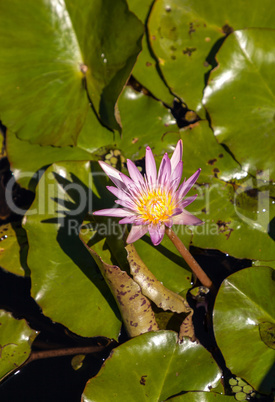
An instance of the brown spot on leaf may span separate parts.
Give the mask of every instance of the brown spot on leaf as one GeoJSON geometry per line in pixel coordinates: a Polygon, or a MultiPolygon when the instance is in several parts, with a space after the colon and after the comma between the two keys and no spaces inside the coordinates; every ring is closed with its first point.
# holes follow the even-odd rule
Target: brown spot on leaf
{"type": "Polygon", "coordinates": [[[209,161],[207,162],[209,165],[213,165],[217,160],[215,157],[214,159],[207,160],[209,161]]]}
{"type": "Polygon", "coordinates": [[[213,169],[214,175],[214,177],[218,178],[218,173],[221,171],[217,168],[215,168],[213,169]]]}
{"type": "Polygon", "coordinates": [[[140,295],[138,293],[134,295],[129,298],[129,300],[133,300],[140,295]]]}
{"type": "Polygon", "coordinates": [[[234,31],[233,27],[232,27],[227,24],[225,24],[222,28],[223,33],[225,33],[227,35],[231,34],[233,31],[234,33],[234,31]]]}
{"type": "Polygon", "coordinates": [[[225,234],[225,235],[227,239],[228,240],[230,236],[232,231],[233,231],[233,229],[228,227],[228,226],[231,222],[232,221],[226,222],[219,220],[217,222],[219,232],[225,234]]]}
{"type": "Polygon", "coordinates": [[[187,48],[183,49],[183,53],[184,55],[188,55],[190,57],[195,50],[196,52],[196,48],[186,47],[187,48]]]}
{"type": "Polygon", "coordinates": [[[130,321],[130,325],[133,327],[137,327],[138,325],[138,324],[136,321],[135,323],[132,321],[130,321]]]}
{"type": "Polygon", "coordinates": [[[189,29],[188,34],[190,35],[197,30],[194,29],[193,23],[191,21],[189,24],[189,29]]]}
{"type": "Polygon", "coordinates": [[[146,62],[146,67],[148,67],[152,66],[152,63],[150,62],[146,62]]]}
{"type": "Polygon", "coordinates": [[[225,156],[224,155],[222,153],[218,155],[220,159],[221,158],[225,156]]]}
{"type": "Polygon", "coordinates": [[[146,379],[147,375],[143,375],[142,377],[141,375],[140,383],[141,385],[145,385],[146,383],[146,379]]]}
{"type": "Polygon", "coordinates": [[[124,296],[128,293],[126,292],[125,292],[117,290],[117,295],[124,296]]]}
{"type": "Polygon", "coordinates": [[[204,213],[206,213],[206,208],[203,208],[201,211],[204,213]]]}

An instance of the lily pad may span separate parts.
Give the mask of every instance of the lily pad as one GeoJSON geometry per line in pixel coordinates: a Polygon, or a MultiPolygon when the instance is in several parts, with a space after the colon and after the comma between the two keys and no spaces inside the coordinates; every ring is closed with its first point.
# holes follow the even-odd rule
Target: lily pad
{"type": "Polygon", "coordinates": [[[187,104],[189,108],[199,113],[204,117],[204,111],[202,107],[202,96],[209,71],[215,64],[214,57],[226,36],[235,30],[249,27],[274,28],[274,10],[272,0],[264,0],[260,3],[253,1],[249,4],[253,8],[253,12],[247,12],[247,3],[234,0],[229,3],[225,0],[218,1],[210,0],[206,4],[204,0],[189,1],[175,0],[160,0],[155,2],[151,12],[148,24],[150,44],[158,60],[158,66],[164,77],[170,90],[187,104]]]}
{"type": "Polygon", "coordinates": [[[136,160],[144,158],[146,145],[150,145],[154,153],[158,155],[162,155],[166,152],[172,151],[172,147],[176,144],[179,138],[178,129],[176,122],[169,109],[165,108],[161,102],[157,101],[152,98],[134,90],[130,87],[126,87],[119,100],[118,106],[120,111],[121,119],[123,127],[123,132],[121,140],[117,141],[117,145],[125,157],[136,160]],[[171,137],[167,141],[166,132],[172,132],[171,137]]]}
{"type": "Polygon", "coordinates": [[[182,391],[197,390],[207,390],[218,382],[220,375],[219,369],[209,353],[200,345],[185,338],[182,343],[178,343],[177,335],[171,331],[160,331],[155,333],[147,333],[131,340],[120,346],[113,351],[96,377],[91,379],[86,386],[83,396],[83,402],[98,401],[102,402],[126,400],[130,402],[151,400],[162,401],[182,391]]]}
{"type": "Polygon", "coordinates": [[[83,336],[104,336],[117,339],[121,324],[118,311],[115,302],[94,261],[79,238],[79,231],[84,217],[94,202],[95,207],[104,203],[92,190],[96,191],[94,180],[100,176],[104,183],[104,175],[92,166],[92,171],[90,162],[64,162],[59,164],[55,164],[46,170],[37,187],[35,200],[25,218],[25,226],[29,243],[28,264],[31,271],[32,287],[31,292],[33,297],[42,309],[44,314],[54,321],[61,323],[77,334],[83,336]]]}
{"type": "Polygon", "coordinates": [[[117,99],[125,84],[141,48],[140,44],[143,33],[143,26],[134,14],[129,11],[125,0],[117,0],[115,10],[111,0],[104,1],[98,0],[88,3],[84,0],[63,0],[57,3],[53,0],[45,2],[41,0],[34,2],[27,0],[24,4],[19,0],[13,0],[8,4],[4,2],[0,4],[0,34],[2,38],[0,47],[2,56],[0,71],[1,80],[0,115],[4,124],[20,138],[37,144],[61,146],[74,145],[87,117],[87,113],[93,113],[89,107],[89,96],[99,117],[112,128],[120,128],[115,115],[115,106],[117,99]]]}
{"type": "Polygon", "coordinates": [[[244,170],[248,171],[255,175],[257,172],[266,171],[265,180],[274,180],[274,166],[273,162],[275,142],[274,132],[275,128],[275,86],[273,76],[275,63],[272,56],[275,43],[275,30],[267,29],[246,29],[233,32],[225,41],[217,56],[219,66],[211,73],[209,83],[205,90],[203,102],[210,116],[213,129],[218,141],[226,145],[234,155],[237,161],[242,165],[244,170]]]}
{"type": "Polygon", "coordinates": [[[16,275],[23,276],[28,274],[28,268],[25,263],[25,258],[23,258],[23,254],[26,256],[28,247],[27,238],[24,229],[21,228],[20,225],[13,223],[15,224],[5,224],[0,227],[0,267],[16,275]]]}
{"type": "Polygon", "coordinates": [[[228,367],[234,374],[244,379],[258,391],[267,394],[271,392],[274,385],[274,366],[275,352],[266,341],[274,337],[275,312],[274,295],[275,290],[274,277],[274,269],[267,267],[254,267],[244,269],[228,277],[223,283],[218,293],[214,308],[214,327],[215,335],[218,345],[222,352],[228,367]],[[268,321],[268,327],[265,326],[268,321]]]}
{"type": "Polygon", "coordinates": [[[18,320],[13,318],[11,314],[3,310],[0,310],[0,379],[9,373],[19,368],[28,358],[31,352],[31,345],[37,334],[37,332],[29,327],[24,319],[18,320]]]}
{"type": "Polygon", "coordinates": [[[17,182],[22,186],[34,191],[36,185],[45,169],[50,165],[55,162],[67,160],[89,160],[98,159],[98,156],[93,154],[100,148],[113,143],[114,139],[113,133],[100,124],[94,113],[89,111],[84,124],[77,140],[77,146],[73,147],[69,146],[65,147],[41,146],[37,144],[32,144],[26,141],[20,140],[12,131],[8,130],[7,135],[7,152],[12,171],[17,182]],[[29,157],[25,158],[27,154],[29,157]]]}

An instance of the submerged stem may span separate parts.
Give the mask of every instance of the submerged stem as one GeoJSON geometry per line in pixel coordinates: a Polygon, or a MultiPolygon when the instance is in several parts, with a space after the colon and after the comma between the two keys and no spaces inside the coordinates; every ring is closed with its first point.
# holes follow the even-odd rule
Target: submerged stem
{"type": "Polygon", "coordinates": [[[213,284],[209,277],[206,274],[191,254],[171,228],[166,227],[165,230],[166,233],[169,238],[173,243],[193,272],[199,280],[203,286],[207,287],[208,288],[213,289],[213,284]]]}

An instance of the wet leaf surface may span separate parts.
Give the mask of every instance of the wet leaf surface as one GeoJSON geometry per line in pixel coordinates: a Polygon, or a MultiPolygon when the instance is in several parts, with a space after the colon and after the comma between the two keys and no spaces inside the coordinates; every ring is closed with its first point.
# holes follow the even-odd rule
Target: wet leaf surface
{"type": "Polygon", "coordinates": [[[205,90],[204,97],[204,104],[210,116],[215,135],[218,141],[226,145],[234,155],[238,162],[242,165],[244,170],[248,171],[255,175],[267,171],[264,179],[268,181],[274,178],[273,151],[275,144],[274,136],[275,122],[275,88],[273,76],[274,66],[273,50],[275,42],[275,30],[269,29],[246,29],[236,31],[228,37],[217,55],[218,67],[211,73],[209,83],[205,90]]]}
{"type": "Polygon", "coordinates": [[[214,310],[214,329],[217,342],[225,358],[228,368],[235,374],[243,378],[257,390],[264,393],[270,393],[274,383],[274,366],[275,352],[267,343],[267,338],[270,343],[270,335],[274,336],[273,332],[275,320],[274,314],[275,310],[274,301],[274,269],[266,267],[254,267],[244,269],[230,276],[223,282],[216,299],[214,310]],[[268,323],[268,332],[266,325],[267,321],[268,323]]]}
{"type": "Polygon", "coordinates": [[[0,9],[1,21],[2,52],[1,75],[1,96],[0,105],[2,122],[21,139],[42,145],[50,145],[61,146],[74,145],[89,113],[94,113],[89,107],[89,96],[96,112],[105,123],[113,128],[119,128],[114,108],[118,97],[129,75],[141,48],[139,43],[143,34],[143,26],[134,14],[130,13],[124,0],[117,0],[115,13],[111,2],[92,1],[88,6],[85,1],[79,0],[76,9],[74,1],[68,0],[57,3],[53,0],[48,2],[38,1],[34,4],[29,0],[23,4],[20,0],[12,0],[8,6],[3,2],[0,9]]]}
{"type": "Polygon", "coordinates": [[[202,95],[209,72],[216,63],[214,59],[216,53],[226,36],[236,30],[249,27],[274,28],[274,11],[272,5],[272,0],[264,0],[261,4],[256,1],[250,4],[252,12],[247,12],[247,3],[234,0],[229,3],[224,0],[219,2],[211,1],[206,4],[204,0],[182,2],[181,0],[161,0],[155,2],[151,12],[148,24],[150,45],[157,60],[159,68],[171,91],[185,102],[191,110],[196,110],[203,119],[205,115],[202,105],[202,95]]]}
{"type": "Polygon", "coordinates": [[[84,391],[83,398],[84,402],[95,401],[120,401],[124,399],[128,401],[146,401],[150,400],[161,401],[182,391],[197,390],[208,390],[208,386],[215,386],[220,376],[219,370],[211,356],[201,345],[192,342],[186,338],[179,345],[176,334],[171,331],[161,331],[154,333],[147,333],[129,341],[114,350],[97,376],[89,381],[84,391]]]}

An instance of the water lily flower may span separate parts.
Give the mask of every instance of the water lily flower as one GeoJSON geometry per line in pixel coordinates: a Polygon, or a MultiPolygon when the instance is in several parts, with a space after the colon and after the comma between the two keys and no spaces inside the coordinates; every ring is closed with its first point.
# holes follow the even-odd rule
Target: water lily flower
{"type": "Polygon", "coordinates": [[[164,236],[165,230],[165,226],[170,228],[174,225],[199,225],[203,223],[201,220],[189,212],[184,209],[197,198],[197,194],[183,199],[196,181],[202,169],[198,169],[190,178],[179,185],[181,180],[183,167],[182,156],[182,140],[179,140],[172,156],[170,160],[167,153],[163,157],[158,172],[153,154],[151,148],[147,145],[145,159],[145,168],[146,172],[144,178],[136,166],[131,160],[127,159],[127,166],[130,176],[127,176],[103,161],[98,162],[102,168],[116,186],[107,186],[108,190],[117,197],[116,203],[123,207],[117,208],[105,209],[94,212],[94,215],[121,217],[120,224],[132,224],[131,230],[127,239],[127,243],[133,243],[148,232],[154,245],[159,245],[164,236]]]}

